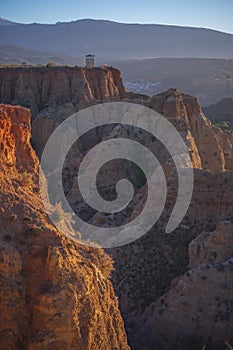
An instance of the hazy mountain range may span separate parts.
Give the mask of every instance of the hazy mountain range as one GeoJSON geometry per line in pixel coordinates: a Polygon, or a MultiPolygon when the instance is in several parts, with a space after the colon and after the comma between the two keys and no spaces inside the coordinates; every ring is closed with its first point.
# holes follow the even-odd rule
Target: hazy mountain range
{"type": "Polygon", "coordinates": [[[53,61],[61,65],[84,65],[84,58],[86,53],[96,53],[96,64],[109,64],[119,68],[122,72],[125,85],[128,90],[151,95],[157,94],[172,87],[176,87],[184,92],[198,97],[202,105],[207,105],[218,101],[223,98],[232,97],[233,85],[233,35],[206,29],[161,25],[122,24],[103,20],[93,20],[89,19],[66,23],[46,24],[20,24],[0,18],[0,64],[20,64],[24,62],[31,64],[46,64],[53,61]]]}
{"type": "Polygon", "coordinates": [[[232,97],[233,91],[233,59],[220,59],[174,58],[156,58],[158,59],[123,60],[114,62],[114,65],[121,70],[127,89],[140,93],[150,95],[154,95],[173,87],[179,88],[179,90],[197,97],[203,106],[216,102],[226,97],[232,97]]]}
{"type": "Polygon", "coordinates": [[[7,20],[1,19],[0,24],[0,46],[10,45],[19,46],[32,49],[52,52],[58,54],[68,55],[78,57],[90,52],[96,54],[97,58],[103,63],[116,59],[170,57],[189,57],[212,58],[233,58],[233,35],[208,29],[165,25],[149,24],[125,24],[102,20],[85,19],[64,23],[59,22],[55,24],[21,24],[13,23],[7,20]]]}
{"type": "Polygon", "coordinates": [[[43,51],[32,49],[14,45],[4,45],[0,47],[0,64],[20,64],[24,63],[31,64],[46,64],[50,62],[55,62],[60,65],[67,65],[65,64],[74,65],[81,64],[82,60],[80,57],[80,59],[76,58],[66,55],[59,54],[43,51]]]}
{"type": "Polygon", "coordinates": [[[8,26],[20,24],[15,22],[14,22],[0,17],[0,26],[8,26]]]}

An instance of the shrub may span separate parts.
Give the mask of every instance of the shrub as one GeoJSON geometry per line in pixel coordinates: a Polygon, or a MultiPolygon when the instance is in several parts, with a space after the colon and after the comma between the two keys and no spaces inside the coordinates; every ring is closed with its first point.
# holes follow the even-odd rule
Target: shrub
{"type": "Polygon", "coordinates": [[[32,174],[31,174],[27,172],[24,172],[20,174],[20,179],[22,186],[28,187],[32,186],[33,182],[32,178],[32,174]]]}
{"type": "Polygon", "coordinates": [[[61,203],[56,203],[53,208],[53,211],[51,215],[50,215],[53,221],[56,221],[54,222],[58,223],[64,220],[68,223],[72,225],[74,223],[72,218],[73,214],[66,212],[63,210],[62,205],[61,203]]]}
{"type": "Polygon", "coordinates": [[[30,221],[31,223],[32,219],[33,218],[26,216],[22,219],[25,221],[30,221]]]}
{"type": "Polygon", "coordinates": [[[11,214],[10,216],[10,220],[13,221],[15,221],[17,219],[17,215],[15,214],[11,214]]]}
{"type": "Polygon", "coordinates": [[[12,237],[8,234],[4,234],[6,235],[3,235],[3,239],[6,239],[4,240],[8,242],[12,241],[12,237]]]}
{"type": "Polygon", "coordinates": [[[106,278],[108,278],[110,277],[113,270],[113,262],[110,256],[105,253],[106,254],[103,254],[99,260],[99,266],[103,274],[106,278]]]}
{"type": "Polygon", "coordinates": [[[61,203],[57,203],[54,205],[54,209],[52,214],[51,215],[52,220],[56,222],[56,223],[61,222],[64,218],[64,209],[63,211],[61,203]]]}
{"type": "Polygon", "coordinates": [[[224,272],[225,268],[225,266],[221,264],[220,263],[217,267],[217,271],[222,272],[224,272]]]}
{"type": "Polygon", "coordinates": [[[29,229],[37,234],[44,231],[43,227],[36,224],[32,224],[29,229]]]}

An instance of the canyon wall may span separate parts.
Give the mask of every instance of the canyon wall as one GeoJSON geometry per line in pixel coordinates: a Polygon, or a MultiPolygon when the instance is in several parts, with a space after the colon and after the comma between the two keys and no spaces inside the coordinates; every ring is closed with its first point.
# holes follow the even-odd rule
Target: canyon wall
{"type": "Polygon", "coordinates": [[[188,146],[194,167],[200,168],[211,171],[217,171],[232,170],[233,164],[232,137],[224,133],[219,129],[213,126],[205,116],[196,98],[181,93],[175,89],[170,89],[166,92],[152,97],[126,92],[122,79],[120,71],[111,67],[100,67],[89,70],[82,67],[20,67],[16,68],[0,68],[0,102],[24,106],[30,108],[32,115],[32,143],[40,157],[45,144],[51,133],[60,122],[77,111],[97,103],[120,101],[139,103],[155,110],[167,118],[178,129],[188,146]]]}
{"type": "MultiPolygon", "coordinates": [[[[175,126],[187,144],[194,168],[194,192],[188,212],[179,227],[170,234],[164,234],[164,229],[177,197],[177,176],[170,167],[169,159],[163,147],[148,134],[126,126],[113,126],[93,131],[80,148],[73,153],[64,175],[64,184],[68,199],[79,214],[83,208],[77,190],[77,183],[71,180],[76,174],[74,165],[80,163],[87,151],[97,143],[111,137],[123,136],[141,142],[155,153],[161,161],[167,177],[168,191],[166,207],[159,221],[145,236],[129,245],[107,251],[114,260],[115,269],[112,279],[131,345],[135,349],[174,348],[177,341],[177,349],[190,349],[193,342],[195,350],[205,346],[211,349],[223,349],[225,337],[229,340],[233,322],[231,318],[232,310],[231,283],[231,247],[233,198],[233,155],[232,150],[233,138],[212,125],[205,116],[196,98],[181,93],[175,89],[170,89],[166,92],[152,97],[126,92],[122,84],[120,72],[111,68],[98,68],[88,71],[82,68],[50,68],[19,68],[11,70],[0,70],[1,101],[5,103],[21,104],[30,107],[32,114],[32,142],[39,157],[50,134],[59,123],[74,112],[97,103],[116,101],[138,103],[153,109],[161,114],[175,126]],[[207,289],[211,300],[207,300],[207,289]]],[[[44,244],[33,243],[33,256],[39,255],[43,250],[44,264],[61,267],[62,276],[71,273],[71,261],[56,248],[56,244],[66,251],[72,246],[59,236],[54,244],[56,252],[49,251],[48,247],[50,238],[44,244]]],[[[34,197],[38,198],[37,189],[27,191],[21,186],[17,186],[19,173],[23,171],[20,167],[16,172],[16,181],[10,181],[7,172],[4,181],[9,199],[9,211],[15,198],[15,186],[27,196],[27,211],[35,217],[43,217],[41,203],[37,205],[39,212],[35,213],[34,197]]],[[[74,245],[82,265],[77,269],[86,268],[93,279],[86,288],[90,292],[92,283],[96,283],[94,277],[97,256],[102,255],[108,261],[102,250],[94,251],[74,245]],[[86,254],[94,261],[90,268],[86,267],[85,259],[86,254]]],[[[122,176],[131,170],[128,164],[114,163],[104,170],[100,179],[100,186],[113,189],[118,175],[122,176]]],[[[138,180],[135,193],[136,195],[125,215],[128,220],[138,215],[146,199],[147,193],[145,185],[138,180]]],[[[115,304],[114,309],[119,320],[119,330],[113,335],[113,328],[110,333],[117,345],[113,348],[125,349],[125,335],[119,314],[115,304]],[[120,335],[118,344],[116,339],[118,331],[120,335]]],[[[57,278],[53,280],[50,267],[45,270],[41,267],[44,275],[43,280],[49,281],[45,294],[50,292],[50,285],[61,287],[60,283],[69,284],[70,279],[57,278]]],[[[112,218],[108,215],[93,214],[86,210],[88,220],[98,224],[112,225],[112,218]]],[[[7,157],[9,164],[21,164],[11,151],[7,157]]],[[[36,298],[33,293],[29,292],[30,298],[41,308],[43,303],[36,298]]],[[[102,277],[97,285],[96,299],[100,303],[98,294],[102,286],[102,277]]],[[[34,277],[34,272],[25,270],[27,281],[34,277]]],[[[28,123],[26,119],[20,127],[27,134],[28,123]]],[[[50,339],[45,330],[38,329],[39,334],[45,334],[43,339],[50,339]]],[[[26,220],[22,220],[24,233],[30,223],[26,220]]],[[[90,295],[85,304],[92,305],[92,300],[90,295]]],[[[90,328],[90,337],[86,336],[91,345],[92,328],[90,328]]],[[[6,155],[7,143],[3,143],[3,149],[6,155]]],[[[39,238],[28,238],[30,244],[39,238]]],[[[108,290],[112,290],[111,283],[107,280],[108,290]]],[[[14,220],[9,220],[9,224],[17,226],[14,220]]],[[[32,313],[31,303],[26,308],[32,313]]],[[[34,183],[36,175],[31,171],[34,183]]],[[[52,231],[50,237],[54,237],[54,227],[52,231]]],[[[33,152],[30,147],[25,152],[33,152]]],[[[58,325],[55,331],[60,334],[58,325]]],[[[97,329],[96,339],[100,336],[97,329]]],[[[37,167],[36,163],[32,163],[32,167],[37,167]]],[[[37,314],[41,324],[41,315],[37,314]]],[[[104,343],[106,335],[103,330],[104,343]]],[[[26,180],[25,175],[19,175],[26,180]]],[[[25,325],[28,319],[25,315],[25,325]]],[[[48,225],[47,220],[43,227],[48,225]]]]}
{"type": "Polygon", "coordinates": [[[117,69],[109,67],[103,68],[96,68],[89,70],[82,67],[29,67],[27,68],[19,67],[17,68],[0,68],[0,102],[3,103],[22,106],[30,108],[32,115],[32,141],[38,155],[41,156],[45,144],[51,133],[60,122],[77,111],[97,103],[115,100],[117,101],[124,97],[126,92],[121,78],[121,74],[117,69]]]}
{"type": "Polygon", "coordinates": [[[212,124],[208,118],[206,118],[198,101],[195,97],[183,94],[176,89],[169,89],[168,91],[151,97],[130,93],[127,94],[127,99],[136,103],[140,103],[155,110],[169,120],[176,128],[180,133],[189,148],[190,155],[193,163],[193,167],[211,171],[218,171],[233,170],[233,140],[232,135],[226,134],[212,124]]]}
{"type": "Polygon", "coordinates": [[[200,349],[204,348],[217,350],[226,349],[226,341],[231,345],[233,341],[232,332],[233,317],[232,313],[233,309],[233,301],[232,294],[233,282],[232,278],[233,266],[233,220],[226,220],[219,223],[213,232],[204,232],[197,236],[189,245],[189,269],[181,276],[174,279],[171,284],[170,290],[148,307],[141,317],[139,324],[140,332],[140,339],[137,344],[136,349],[200,349]]]}
{"type": "Polygon", "coordinates": [[[0,68],[0,98],[2,103],[25,106],[30,107],[33,119],[42,109],[51,106],[63,106],[66,104],[70,104],[74,106],[86,107],[87,103],[93,100],[99,100],[104,101],[114,97],[119,98],[123,97],[125,93],[125,89],[122,82],[120,73],[117,69],[109,67],[103,68],[95,68],[90,70],[82,67],[17,67],[15,68],[0,68]]]}
{"type": "MultiPolygon", "coordinates": [[[[112,260],[99,248],[90,248],[74,242],[59,233],[48,219],[40,198],[38,180],[39,161],[30,144],[30,111],[24,108],[5,105],[0,105],[0,200],[1,204],[0,213],[0,303],[0,350],[39,349],[83,349],[122,350],[129,349],[122,319],[118,307],[118,302],[109,278],[112,270],[112,260]]],[[[66,225],[65,218],[61,218],[66,225]]]]}

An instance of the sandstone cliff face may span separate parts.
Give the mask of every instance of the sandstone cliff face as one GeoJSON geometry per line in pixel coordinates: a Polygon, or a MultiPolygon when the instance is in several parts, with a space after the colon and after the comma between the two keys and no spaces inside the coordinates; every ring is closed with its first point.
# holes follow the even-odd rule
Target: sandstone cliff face
{"type": "Polygon", "coordinates": [[[60,106],[70,102],[74,106],[78,104],[82,107],[82,105],[93,100],[107,100],[114,97],[121,98],[125,95],[125,89],[122,82],[120,72],[114,68],[95,68],[90,70],[80,67],[32,67],[24,68],[21,67],[17,68],[0,68],[0,99],[2,103],[6,103],[17,104],[23,106],[30,107],[33,118],[41,110],[49,106],[60,106]]]}
{"type": "Polygon", "coordinates": [[[127,99],[141,103],[157,111],[169,120],[177,129],[181,134],[188,145],[194,168],[200,168],[211,171],[218,171],[233,170],[233,148],[232,137],[224,133],[219,129],[212,126],[211,122],[206,118],[197,99],[194,97],[182,94],[176,89],[169,89],[167,92],[154,96],[150,98],[142,95],[138,95],[130,93],[127,95],[127,99]]]}
{"type": "MultiPolygon", "coordinates": [[[[115,262],[115,270],[113,274],[113,282],[131,342],[135,349],[152,349],[167,346],[174,350],[174,343],[180,344],[178,348],[191,349],[190,340],[196,344],[195,350],[206,344],[212,349],[221,349],[224,337],[230,337],[229,329],[232,329],[232,320],[228,316],[227,323],[223,320],[232,302],[230,292],[231,282],[231,257],[223,254],[230,253],[231,237],[224,236],[219,227],[214,235],[205,232],[212,232],[219,221],[232,218],[233,207],[232,148],[233,138],[210,124],[204,115],[197,100],[192,97],[184,95],[173,89],[152,98],[125,92],[119,88],[121,82],[119,73],[112,72],[107,79],[113,80],[118,88],[113,94],[110,93],[109,82],[102,78],[102,71],[86,71],[85,78],[90,89],[78,81],[76,91],[70,89],[67,83],[67,75],[60,69],[48,71],[48,75],[61,70],[60,83],[48,90],[52,96],[47,105],[41,106],[40,112],[33,110],[35,103],[29,102],[34,115],[33,128],[33,144],[40,155],[49,136],[59,122],[76,111],[94,103],[116,100],[139,103],[156,110],[170,120],[180,132],[189,147],[194,167],[194,193],[188,213],[177,230],[171,234],[165,235],[164,228],[175,202],[177,193],[177,179],[174,173],[167,171],[169,188],[166,207],[161,219],[149,233],[134,243],[109,251],[115,262]],[[189,276],[184,274],[190,264],[193,281],[189,281],[189,276]],[[209,306],[206,290],[208,281],[211,281],[209,306]],[[74,103],[66,91],[73,91],[74,103]],[[204,312],[198,310],[200,299],[204,312]],[[170,286],[173,279],[178,276],[183,276],[178,279],[170,286]],[[213,336],[214,345],[206,338],[213,336]],[[179,295],[184,284],[186,290],[179,295]],[[187,312],[184,307],[183,303],[188,303],[187,312]],[[82,98],[74,100],[79,93],[82,98]],[[214,333],[222,334],[219,339],[214,333]],[[222,264],[226,265],[224,274],[222,264]],[[223,297],[219,296],[224,288],[223,297]],[[227,282],[226,289],[224,283],[224,278],[227,282]],[[62,89],[64,83],[67,89],[62,89]],[[186,319],[188,325],[186,333],[186,319]],[[183,340],[188,341],[182,345],[183,340]],[[197,333],[197,338],[192,336],[197,333]],[[161,308],[161,304],[166,306],[161,308]]],[[[154,143],[148,135],[138,134],[135,129],[122,128],[119,134],[134,139],[141,141],[148,147],[159,154],[165,169],[167,158],[158,143],[154,143]]],[[[119,126],[115,129],[105,128],[101,137],[96,133],[92,133],[88,140],[87,148],[82,150],[68,168],[68,174],[75,176],[74,165],[82,160],[83,154],[97,142],[118,134],[119,126]]],[[[100,185],[106,184],[111,187],[116,181],[115,175],[125,175],[128,167],[118,163],[103,172],[100,185]],[[109,179],[110,172],[113,176],[109,179]]],[[[43,264],[62,265],[61,271],[67,271],[66,256],[61,253],[59,248],[49,252],[47,247],[43,264]]],[[[146,199],[146,188],[140,184],[133,204],[126,216],[136,216],[146,199]]],[[[79,211],[80,199],[77,194],[77,185],[67,177],[65,187],[69,198],[74,207],[79,211]]],[[[37,323],[43,323],[40,311],[45,302],[42,297],[38,302],[37,323]]],[[[43,274],[43,280],[54,283],[49,266],[43,274]]],[[[100,223],[104,219],[89,213],[88,219],[100,223]]],[[[40,342],[38,334],[46,334],[50,342],[50,335],[39,328],[35,341],[40,342]]],[[[103,223],[112,225],[112,219],[106,216],[103,223]]],[[[86,253],[80,252],[79,246],[78,253],[82,262],[86,253]]],[[[25,301],[23,299],[19,307],[23,310],[25,301]]],[[[61,341],[66,341],[58,331],[61,341]]],[[[25,304],[31,314],[33,310],[25,304]]],[[[29,320],[25,315],[25,326],[29,320]]],[[[59,241],[58,246],[67,244],[59,241]]],[[[60,324],[54,328],[60,330],[60,324]]],[[[18,260],[17,253],[12,253],[18,260]]],[[[27,203],[31,203],[30,195],[27,203]]],[[[30,207],[35,207],[34,202],[30,207]]],[[[14,84],[11,85],[14,92],[14,84]]],[[[55,74],[52,78],[57,79],[55,74]]]]}
{"type": "Polygon", "coordinates": [[[197,236],[189,245],[189,267],[193,268],[197,267],[203,263],[222,263],[228,259],[232,258],[233,248],[233,222],[225,220],[226,221],[221,221],[213,232],[204,232],[197,236]]]}
{"type": "Polygon", "coordinates": [[[214,232],[208,233],[202,233],[193,241],[189,244],[190,269],[182,276],[177,278],[172,282],[170,290],[154,303],[148,307],[141,319],[141,339],[144,339],[139,344],[138,349],[144,348],[149,349],[159,348],[174,349],[182,348],[195,349],[201,348],[205,346],[210,349],[226,349],[225,340],[232,344],[233,304],[232,292],[233,282],[232,278],[233,266],[232,250],[233,246],[233,225],[232,221],[224,221],[219,224],[214,232]]]}
{"type": "MultiPolygon", "coordinates": [[[[232,302],[230,291],[232,271],[227,268],[219,274],[218,265],[212,269],[212,273],[208,277],[208,285],[199,275],[197,288],[190,284],[186,292],[190,294],[188,306],[180,311],[181,305],[168,309],[162,324],[160,326],[160,309],[167,309],[161,305],[161,301],[171,288],[172,280],[187,271],[189,265],[193,268],[205,258],[208,264],[226,261],[232,256],[233,249],[232,244],[232,234],[227,226],[217,228],[217,233],[207,233],[213,231],[219,220],[231,219],[233,210],[233,180],[231,171],[220,173],[210,172],[199,169],[194,169],[194,191],[188,212],[182,222],[176,230],[170,234],[165,234],[165,228],[170,214],[175,202],[177,193],[177,180],[172,174],[167,177],[169,188],[166,204],[166,208],[160,219],[149,233],[130,245],[113,249],[110,253],[115,262],[115,270],[113,274],[113,282],[115,291],[119,298],[120,305],[130,343],[133,349],[186,349],[192,349],[197,350],[201,349],[200,340],[205,333],[210,337],[213,333],[213,342],[204,338],[209,349],[221,349],[224,344],[224,334],[229,337],[229,333],[221,333],[219,339],[214,335],[219,329],[227,325],[219,319],[216,327],[209,323],[208,318],[215,320],[215,314],[223,314],[222,305],[216,303],[214,312],[206,303],[205,312],[201,314],[202,322],[202,330],[193,341],[195,345],[190,346],[189,335],[186,331],[186,316],[197,318],[198,303],[195,298],[202,298],[206,300],[208,295],[212,301],[215,297],[215,292],[221,295],[221,284],[226,277],[230,286],[225,297],[232,302]],[[166,323],[171,311],[173,321],[167,329],[166,323]],[[139,338],[146,341],[142,344],[135,334],[139,334],[139,338]],[[222,280],[216,283],[215,271],[218,277],[222,280]],[[184,346],[181,343],[187,336],[187,342],[184,346]],[[140,316],[148,309],[144,318],[140,316]],[[177,334],[177,338],[172,336],[173,332],[177,334]],[[149,306],[156,304],[156,309],[149,306]],[[152,318],[153,328],[149,323],[152,318]],[[192,297],[195,302],[192,308],[192,297]],[[218,348],[218,342],[222,344],[218,348]],[[190,252],[190,259],[187,253],[190,252]],[[189,248],[189,243],[193,241],[189,248]]],[[[131,214],[135,218],[141,210],[146,200],[146,188],[143,188],[139,193],[131,214]]],[[[174,293],[170,297],[174,305],[178,294],[174,293]]],[[[233,320],[229,319],[228,327],[232,332],[233,320]]],[[[188,332],[195,334],[196,329],[187,327],[188,332]]],[[[202,347],[206,344],[201,341],[202,347]]],[[[190,342],[194,339],[192,334],[190,342]]]]}
{"type": "MultiPolygon", "coordinates": [[[[113,279],[115,290],[119,298],[121,310],[126,323],[126,328],[133,348],[140,349],[144,347],[149,349],[160,348],[159,342],[164,336],[165,342],[161,342],[161,350],[169,346],[174,350],[182,347],[181,340],[190,335],[184,331],[186,326],[186,317],[178,312],[180,305],[173,310],[174,318],[172,326],[166,327],[166,321],[172,308],[167,311],[164,323],[160,326],[160,317],[157,318],[157,314],[161,308],[159,303],[163,296],[170,288],[170,284],[175,276],[182,274],[188,267],[188,245],[202,230],[211,231],[219,221],[232,217],[233,208],[232,195],[232,137],[223,133],[220,129],[213,127],[203,114],[198,102],[195,98],[183,95],[174,90],[149,98],[142,96],[130,96],[131,100],[142,103],[154,109],[169,119],[179,131],[189,146],[194,167],[199,168],[194,170],[194,190],[192,200],[188,211],[182,223],[174,233],[164,236],[164,229],[174,204],[177,193],[177,179],[172,172],[167,171],[166,176],[169,186],[166,208],[160,220],[150,233],[129,246],[121,247],[110,252],[115,262],[116,269],[113,275],[113,279]],[[148,310],[147,318],[156,318],[152,328],[146,320],[140,316],[148,305],[148,310]],[[153,300],[159,300],[155,311],[149,305],[153,304],[153,300]],[[138,331],[140,339],[146,339],[142,344],[135,335],[138,331]],[[175,319],[180,317],[181,321],[177,327],[175,319]],[[172,332],[177,333],[177,338],[172,336],[172,332]],[[148,327],[148,334],[144,331],[148,327]]],[[[200,349],[200,340],[206,331],[210,338],[215,327],[220,334],[219,338],[213,336],[213,341],[208,341],[208,346],[212,349],[218,349],[218,346],[224,346],[224,336],[230,336],[229,332],[219,332],[219,328],[224,327],[220,320],[213,326],[215,318],[214,313],[223,313],[219,304],[214,311],[207,305],[202,316],[202,330],[194,341],[194,349],[200,349]],[[208,322],[208,312],[213,321],[211,326],[208,322]]],[[[135,201],[135,205],[131,213],[131,218],[136,217],[142,209],[146,200],[147,192],[146,187],[141,189],[135,201]]],[[[226,269],[226,276],[217,273],[222,279],[216,285],[216,293],[221,293],[220,286],[224,278],[228,279],[229,287],[225,297],[230,301],[230,271],[226,269]]],[[[221,243],[222,232],[219,232],[219,260],[224,251],[232,253],[231,245],[221,243]]],[[[215,272],[216,268],[214,267],[208,279],[212,285],[210,292],[210,298],[214,298],[215,272]]],[[[198,297],[202,298],[202,294],[205,293],[204,283],[199,275],[199,286],[200,290],[198,297]]],[[[200,250],[209,243],[204,238],[200,250]]],[[[233,320],[229,319],[228,329],[232,329],[233,320]]],[[[186,312],[192,314],[193,310],[189,305],[186,312]]],[[[214,249],[206,255],[211,256],[216,254],[214,249]]],[[[195,290],[189,300],[190,304],[195,296],[195,290]]],[[[194,328],[188,328],[190,332],[195,334],[194,328]]],[[[171,299],[176,300],[176,295],[172,294],[171,299]]],[[[153,144],[148,144],[149,148],[153,149],[153,144]]],[[[198,311],[198,302],[194,308],[198,311]]],[[[187,342],[184,347],[189,348],[187,342]]],[[[229,255],[226,261],[233,255],[229,255]]],[[[192,291],[193,286],[189,286],[192,291]]]]}
{"type": "Polygon", "coordinates": [[[118,304],[109,277],[112,267],[111,259],[99,248],[93,249],[77,244],[60,235],[48,220],[39,196],[38,177],[38,160],[30,145],[30,115],[28,110],[24,108],[0,105],[0,152],[1,156],[0,173],[0,199],[1,203],[0,222],[0,306],[1,310],[0,323],[0,346],[1,350],[38,349],[84,349],[108,350],[117,349],[129,349],[122,319],[118,308],[118,304]]]}
{"type": "Polygon", "coordinates": [[[200,168],[211,171],[221,171],[233,169],[233,152],[232,147],[233,141],[232,137],[222,132],[217,127],[212,127],[211,123],[205,116],[196,98],[182,94],[175,89],[171,89],[164,93],[151,97],[126,92],[122,81],[121,74],[117,69],[108,67],[89,70],[81,67],[31,67],[27,68],[0,68],[0,101],[4,103],[17,104],[31,108],[33,122],[32,127],[32,141],[38,155],[41,155],[45,144],[51,133],[60,122],[72,114],[95,103],[114,101],[128,101],[143,104],[157,111],[167,118],[181,133],[189,148],[194,167],[200,168]]]}
{"type": "Polygon", "coordinates": [[[38,162],[36,158],[35,159],[35,154],[30,144],[30,131],[31,127],[30,120],[30,114],[28,110],[24,108],[13,108],[15,107],[1,105],[0,109],[1,113],[0,126],[0,136],[1,144],[0,142],[1,158],[1,168],[8,166],[10,168],[15,168],[20,171],[27,169],[33,173],[35,173],[38,169],[38,162]]]}
{"type": "Polygon", "coordinates": [[[100,102],[106,102],[110,100],[119,100],[125,96],[125,89],[121,78],[121,74],[117,69],[109,67],[103,68],[95,68],[90,70],[80,67],[34,67],[30,68],[4,68],[0,69],[0,102],[29,107],[32,114],[32,143],[40,157],[47,139],[58,124],[67,117],[81,109],[100,102]]]}
{"type": "MultiPolygon", "coordinates": [[[[145,105],[156,110],[171,122],[177,129],[188,145],[194,168],[195,182],[193,199],[187,215],[184,221],[184,225],[188,226],[196,224],[206,226],[211,226],[220,220],[229,217],[232,211],[232,176],[230,172],[233,165],[232,137],[224,133],[218,128],[214,127],[204,115],[196,98],[182,94],[174,89],[170,89],[169,91],[151,98],[128,93],[122,101],[131,101],[145,105]]],[[[102,129],[99,133],[88,135],[86,144],[87,150],[97,143],[111,137],[123,137],[140,142],[153,152],[158,158],[164,168],[169,185],[166,215],[169,215],[174,205],[177,192],[177,179],[174,174],[173,169],[169,171],[169,166],[170,159],[161,145],[152,138],[150,134],[138,130],[137,128],[118,125],[112,129],[108,128],[102,129]],[[92,146],[89,140],[92,140],[93,144],[92,146]]],[[[114,188],[118,178],[127,178],[129,173],[135,175],[131,177],[139,188],[142,186],[138,180],[139,176],[135,169],[130,168],[130,165],[126,162],[112,162],[106,169],[102,169],[99,179],[100,186],[110,188],[114,188]]],[[[87,211],[87,209],[81,198],[76,181],[65,181],[68,197],[70,202],[78,212],[87,211]]],[[[124,216],[136,217],[143,208],[147,194],[147,187],[145,186],[135,199],[135,206],[132,213],[129,210],[124,216]]],[[[93,222],[100,224],[104,222],[111,226],[113,223],[111,215],[106,215],[105,218],[102,214],[94,217],[93,222]]],[[[74,162],[71,162],[65,175],[66,178],[78,175],[74,171],[74,162]]],[[[76,152],[73,156],[77,163],[81,162],[83,154],[76,152]]],[[[115,220],[119,219],[115,216],[115,220]]]]}

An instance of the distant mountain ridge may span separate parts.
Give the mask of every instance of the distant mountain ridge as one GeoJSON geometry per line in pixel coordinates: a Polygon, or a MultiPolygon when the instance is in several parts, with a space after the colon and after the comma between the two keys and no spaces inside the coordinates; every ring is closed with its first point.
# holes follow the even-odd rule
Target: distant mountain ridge
{"type": "Polygon", "coordinates": [[[13,45],[4,45],[0,47],[0,64],[6,64],[4,65],[13,64],[21,64],[23,63],[35,65],[38,64],[47,64],[50,62],[54,62],[61,65],[67,65],[65,64],[75,65],[83,63],[81,58],[75,58],[71,56],[59,54],[43,51],[33,49],[29,49],[24,47],[13,45]]]}
{"type": "Polygon", "coordinates": [[[26,24],[0,25],[0,45],[15,45],[22,46],[33,49],[52,52],[74,56],[79,56],[91,52],[95,53],[99,59],[109,61],[115,59],[143,58],[158,57],[187,57],[218,58],[233,58],[233,35],[209,29],[151,24],[125,24],[103,20],[84,19],[71,22],[59,22],[55,24],[26,24]]]}
{"type": "Polygon", "coordinates": [[[20,24],[15,22],[14,22],[0,17],[0,25],[8,26],[20,24]]]}
{"type": "Polygon", "coordinates": [[[221,119],[227,121],[231,121],[229,122],[233,123],[233,97],[227,97],[229,98],[225,98],[218,102],[210,105],[203,109],[207,117],[211,119],[221,119]]]}

